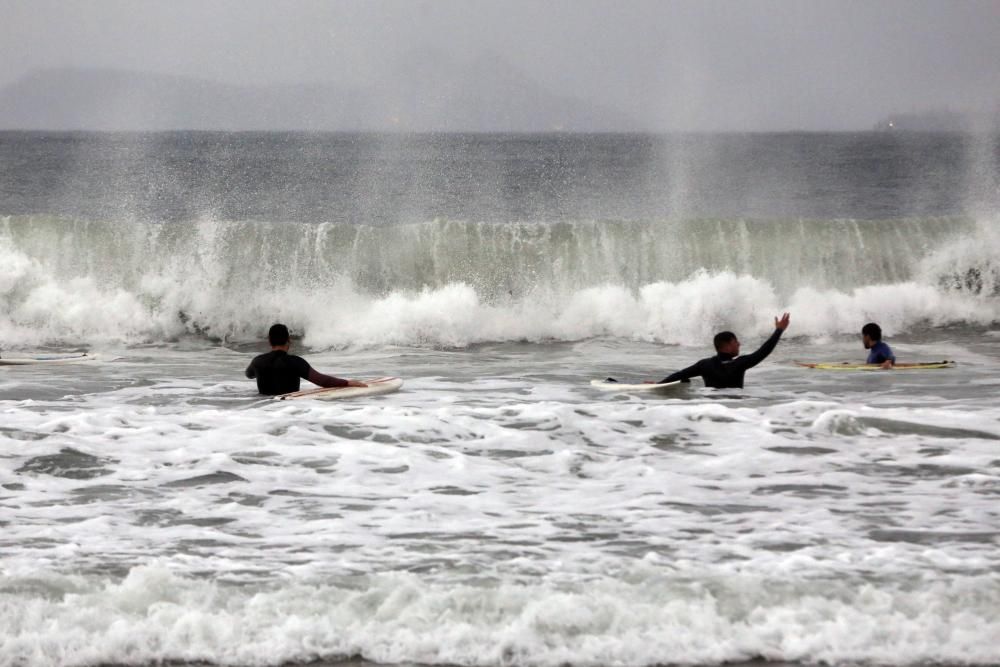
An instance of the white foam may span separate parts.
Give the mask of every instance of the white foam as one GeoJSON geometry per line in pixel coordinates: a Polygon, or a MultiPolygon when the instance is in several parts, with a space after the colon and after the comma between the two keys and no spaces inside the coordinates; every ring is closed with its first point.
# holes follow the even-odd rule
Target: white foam
{"type": "Polygon", "coordinates": [[[910,282],[890,285],[874,285],[856,289],[848,293],[807,288],[796,291],[788,307],[795,315],[795,331],[809,335],[823,335],[833,333],[857,333],[865,322],[877,321],[888,336],[914,331],[928,327],[937,327],[953,324],[987,325],[1000,318],[1000,310],[996,303],[967,294],[943,292],[932,287],[910,282]]]}
{"type": "Polygon", "coordinates": [[[700,273],[680,282],[657,282],[635,291],[612,285],[586,288],[563,295],[539,289],[523,299],[500,305],[484,303],[471,286],[459,283],[378,297],[364,295],[347,284],[304,292],[278,288],[236,298],[196,282],[147,276],[136,293],[120,288],[101,288],[89,277],[63,281],[37,276],[30,288],[13,290],[3,298],[6,307],[0,318],[0,336],[9,341],[31,340],[31,344],[96,344],[112,341],[131,343],[169,339],[192,330],[236,341],[257,340],[272,321],[282,321],[306,336],[306,344],[321,348],[374,347],[386,345],[420,345],[460,347],[481,342],[520,340],[578,340],[601,335],[697,346],[718,330],[729,329],[746,336],[764,334],[781,311],[790,310],[794,316],[790,335],[824,335],[855,332],[864,321],[877,320],[889,336],[923,327],[962,323],[987,325],[1000,320],[1000,305],[973,295],[945,293],[928,286],[910,283],[864,287],[848,293],[802,288],[784,304],[769,284],[756,278],[728,273],[700,273]]]}
{"type": "MultiPolygon", "coordinates": [[[[995,466],[1000,414],[990,393],[966,390],[966,383],[996,372],[985,357],[958,375],[900,377],[903,393],[878,380],[823,376],[771,361],[754,371],[752,386],[737,397],[691,389],[683,396],[651,400],[594,393],[587,382],[595,366],[674,365],[693,351],[634,342],[614,344],[503,346],[488,353],[420,350],[312,355],[316,367],[391,370],[407,377],[405,390],[370,401],[290,404],[257,399],[249,381],[237,379],[248,356],[217,348],[136,350],[76,377],[51,367],[5,373],[0,406],[0,502],[6,522],[0,581],[0,665],[83,665],[184,660],[236,665],[268,665],[360,655],[379,662],[487,665],[711,664],[752,659],[903,664],[996,662],[1000,585],[992,506],[1000,479],[995,466]]],[[[789,359],[806,343],[787,342],[778,351],[789,359]]],[[[721,291],[742,279],[705,277],[721,291]]]]}
{"type": "MultiPolygon", "coordinates": [[[[85,665],[177,661],[235,665],[267,665],[360,657],[384,664],[577,666],[683,664],[714,664],[754,660],[911,665],[934,663],[988,664],[1000,659],[995,641],[1000,625],[989,603],[1000,595],[995,577],[958,578],[915,590],[906,585],[711,575],[702,571],[642,564],[622,580],[598,576],[585,583],[567,585],[556,580],[525,584],[444,585],[403,573],[376,575],[342,585],[317,582],[292,583],[277,589],[246,590],[178,576],[163,566],[136,567],[119,583],[80,578],[38,577],[53,593],[27,601],[14,593],[0,613],[6,631],[0,638],[0,665],[85,665]]],[[[5,590],[20,584],[6,576],[0,583],[5,590]]]]}

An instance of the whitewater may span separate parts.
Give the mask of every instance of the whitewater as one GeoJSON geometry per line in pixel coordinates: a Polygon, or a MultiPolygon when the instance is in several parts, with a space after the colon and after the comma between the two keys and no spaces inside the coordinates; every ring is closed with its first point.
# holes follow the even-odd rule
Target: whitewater
{"type": "Polygon", "coordinates": [[[922,665],[990,665],[1000,662],[1000,406],[1000,217],[997,140],[955,135],[425,136],[210,134],[117,135],[0,133],[0,356],[88,350],[101,361],[67,366],[0,367],[0,666],[203,664],[220,665],[351,664],[584,666],[747,663],[922,665]],[[258,395],[243,371],[276,320],[293,329],[293,348],[323,372],[358,378],[399,375],[403,391],[366,400],[277,402],[258,395]],[[793,323],[772,356],[748,374],[745,390],[706,390],[699,381],[667,398],[606,394],[588,386],[595,377],[654,381],[711,353],[711,335],[731,328],[752,352],[786,310],[793,323]],[[863,360],[860,326],[878,320],[900,360],[954,360],[954,370],[830,374],[801,368],[794,361],[863,360]]]}

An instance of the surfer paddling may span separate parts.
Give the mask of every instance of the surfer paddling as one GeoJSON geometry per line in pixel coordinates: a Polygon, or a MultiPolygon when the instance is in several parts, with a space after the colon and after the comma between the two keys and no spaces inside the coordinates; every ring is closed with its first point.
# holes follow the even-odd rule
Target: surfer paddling
{"type": "Polygon", "coordinates": [[[882,331],[879,325],[873,322],[868,322],[861,330],[863,344],[865,349],[870,351],[866,363],[871,364],[878,364],[884,369],[892,369],[896,362],[896,358],[890,346],[882,340],[882,331]]]}
{"type": "Polygon", "coordinates": [[[282,324],[275,324],[269,328],[268,337],[271,351],[254,358],[246,369],[246,377],[257,381],[258,392],[265,395],[276,395],[300,391],[300,378],[325,388],[334,387],[367,387],[366,383],[329,376],[315,370],[301,357],[289,354],[290,338],[288,328],[282,324]]]}
{"type": "Polygon", "coordinates": [[[713,357],[703,359],[689,367],[676,372],[661,380],[659,384],[681,381],[687,382],[693,377],[702,376],[706,386],[714,388],[743,388],[745,371],[755,366],[765,359],[775,348],[781,336],[789,325],[790,317],[788,312],[774,319],[775,331],[758,350],[748,355],[740,356],[740,342],[735,334],[729,331],[724,331],[716,334],[713,341],[717,354],[713,357]]]}

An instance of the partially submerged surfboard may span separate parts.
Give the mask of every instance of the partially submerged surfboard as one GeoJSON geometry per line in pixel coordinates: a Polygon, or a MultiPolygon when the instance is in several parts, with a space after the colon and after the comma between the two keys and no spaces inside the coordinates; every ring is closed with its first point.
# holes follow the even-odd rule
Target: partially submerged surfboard
{"type": "Polygon", "coordinates": [[[19,357],[14,357],[0,356],[0,366],[7,365],[25,365],[48,364],[69,364],[93,361],[99,360],[98,355],[87,353],[73,353],[69,354],[42,354],[19,357]]]}
{"type": "Polygon", "coordinates": [[[399,390],[403,383],[403,379],[396,377],[384,377],[382,378],[363,380],[368,386],[364,387],[340,387],[311,389],[275,396],[273,400],[290,400],[307,398],[323,400],[331,400],[383,394],[389,393],[399,390]]]}
{"type": "Polygon", "coordinates": [[[957,363],[953,361],[943,360],[942,361],[926,362],[896,363],[892,369],[882,369],[881,364],[868,364],[849,362],[821,362],[815,363],[795,362],[798,366],[820,370],[872,371],[883,370],[924,370],[954,368],[957,363]]]}
{"type": "Polygon", "coordinates": [[[667,394],[672,393],[684,387],[685,383],[678,381],[667,383],[651,383],[631,384],[613,381],[609,378],[605,380],[592,380],[590,385],[595,388],[606,391],[615,391],[623,393],[630,393],[637,392],[644,393],[667,394]]]}

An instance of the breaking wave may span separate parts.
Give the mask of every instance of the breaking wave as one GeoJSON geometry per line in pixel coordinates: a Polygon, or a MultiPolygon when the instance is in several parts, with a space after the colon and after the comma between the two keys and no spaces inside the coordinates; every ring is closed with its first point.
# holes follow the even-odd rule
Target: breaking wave
{"type": "Polygon", "coordinates": [[[401,226],[213,221],[162,223],[89,221],[43,216],[0,217],[0,335],[5,340],[49,344],[160,341],[193,334],[228,341],[258,340],[272,321],[286,321],[314,348],[395,344],[457,346],[500,340],[576,340],[600,335],[686,344],[721,328],[765,333],[776,311],[793,310],[797,335],[819,335],[855,331],[862,320],[878,319],[889,334],[957,323],[988,325],[1000,319],[1000,236],[988,222],[953,217],[876,221],[840,220],[671,220],[632,222],[482,223],[441,220],[401,226]]]}
{"type": "MultiPolygon", "coordinates": [[[[0,618],[7,629],[0,641],[0,665],[61,665],[199,663],[226,665],[275,665],[361,657],[381,664],[569,666],[691,664],[716,664],[762,659],[776,662],[894,664],[994,664],[1000,657],[994,638],[1000,630],[993,609],[999,592],[995,576],[961,577],[929,587],[822,580],[791,581],[721,574],[706,581],[675,579],[637,570],[628,582],[599,577],[586,584],[537,583],[533,584],[436,585],[413,575],[390,573],[366,578],[345,586],[298,584],[275,590],[250,590],[179,577],[160,567],[137,567],[120,583],[86,581],[79,577],[36,581],[48,592],[17,604],[0,605],[0,618]]],[[[2,596],[15,603],[21,594],[9,591],[2,596]]]]}

